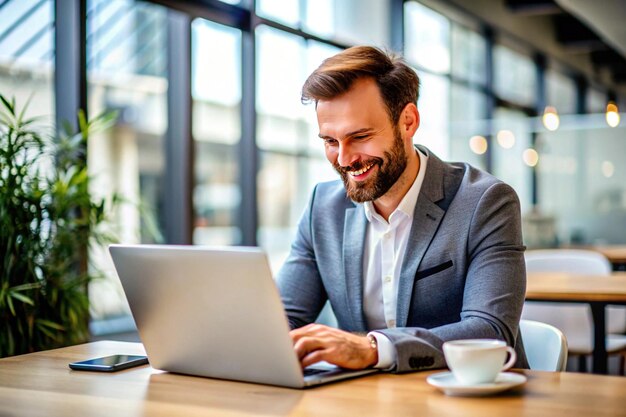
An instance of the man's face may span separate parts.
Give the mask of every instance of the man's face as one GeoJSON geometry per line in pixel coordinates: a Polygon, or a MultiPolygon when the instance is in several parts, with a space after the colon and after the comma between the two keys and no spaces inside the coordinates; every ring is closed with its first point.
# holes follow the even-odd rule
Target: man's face
{"type": "Polygon", "coordinates": [[[349,198],[357,202],[373,201],[383,196],[393,186],[404,171],[407,164],[407,156],[406,145],[397,126],[392,125],[376,84],[372,79],[358,79],[349,91],[338,97],[328,100],[319,100],[317,107],[317,115],[320,132],[320,137],[324,140],[326,157],[341,176],[349,198]]]}

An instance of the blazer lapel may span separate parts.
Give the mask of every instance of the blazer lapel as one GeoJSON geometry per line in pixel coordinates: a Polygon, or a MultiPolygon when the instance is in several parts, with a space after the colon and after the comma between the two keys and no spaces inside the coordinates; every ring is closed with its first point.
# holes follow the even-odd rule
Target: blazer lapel
{"type": "Polygon", "coordinates": [[[396,327],[406,327],[415,277],[417,270],[439,226],[445,211],[435,203],[444,198],[444,174],[445,164],[432,153],[425,150],[429,155],[425,176],[416,204],[413,220],[401,271],[399,286],[398,290],[396,327]]]}
{"type": "Polygon", "coordinates": [[[365,243],[367,220],[362,206],[357,206],[346,209],[345,216],[343,243],[343,261],[347,292],[347,305],[349,306],[353,320],[354,327],[353,331],[367,331],[363,309],[363,285],[362,281],[363,273],[363,252],[365,243]]]}

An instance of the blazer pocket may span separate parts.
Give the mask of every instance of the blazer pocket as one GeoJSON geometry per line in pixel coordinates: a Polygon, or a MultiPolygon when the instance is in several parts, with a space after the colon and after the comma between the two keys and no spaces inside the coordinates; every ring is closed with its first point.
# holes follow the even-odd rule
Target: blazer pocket
{"type": "Polygon", "coordinates": [[[452,259],[448,261],[443,263],[439,265],[419,271],[416,274],[416,280],[422,279],[437,273],[445,270],[453,266],[453,264],[452,259]]]}

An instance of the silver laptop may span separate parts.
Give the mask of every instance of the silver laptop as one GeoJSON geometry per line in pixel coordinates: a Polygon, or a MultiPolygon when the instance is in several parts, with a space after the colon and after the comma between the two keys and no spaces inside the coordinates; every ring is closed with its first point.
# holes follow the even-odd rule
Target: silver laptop
{"type": "Polygon", "coordinates": [[[128,301],[151,365],[155,368],[172,372],[208,377],[301,388],[368,374],[376,370],[349,371],[329,364],[313,366],[303,371],[293,348],[287,320],[279,294],[272,277],[266,255],[259,248],[211,248],[195,246],[142,245],[111,245],[109,249],[128,301]]]}

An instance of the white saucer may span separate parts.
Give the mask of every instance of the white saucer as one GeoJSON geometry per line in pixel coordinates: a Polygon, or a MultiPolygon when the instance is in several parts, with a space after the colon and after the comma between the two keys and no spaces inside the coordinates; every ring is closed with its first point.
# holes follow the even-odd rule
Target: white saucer
{"type": "Polygon", "coordinates": [[[446,395],[455,396],[482,396],[489,395],[504,391],[524,384],[527,380],[526,376],[520,374],[508,372],[501,372],[494,382],[472,385],[465,385],[456,380],[451,372],[443,372],[431,375],[427,379],[428,383],[442,390],[446,395]]]}

